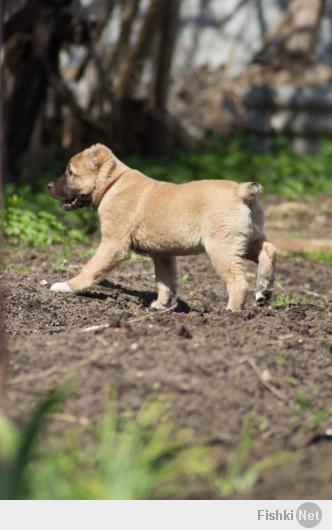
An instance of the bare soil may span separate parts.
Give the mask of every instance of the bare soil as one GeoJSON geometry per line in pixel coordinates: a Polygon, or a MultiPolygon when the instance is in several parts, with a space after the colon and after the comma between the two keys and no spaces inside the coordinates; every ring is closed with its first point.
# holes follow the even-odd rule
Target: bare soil
{"type": "MultiPolygon", "coordinates": [[[[102,283],[80,297],[49,292],[49,284],[69,278],[86,260],[83,247],[77,248],[66,264],[61,263],[61,246],[42,251],[23,248],[7,248],[5,280],[8,343],[11,354],[9,381],[9,414],[18,422],[24,421],[27,412],[47,389],[69,380],[74,390],[60,414],[52,420],[53,431],[64,433],[72,422],[84,423],[94,420],[103,411],[110,388],[117,388],[120,413],[136,412],[145,402],[165,395],[172,402],[171,413],[176,424],[189,430],[194,441],[213,445],[222,471],[242,436],[249,417],[254,429],[255,439],[249,462],[283,451],[290,451],[291,457],[288,464],[266,470],[251,491],[241,498],[305,498],[328,499],[332,498],[332,438],[329,434],[332,424],[332,299],[331,268],[329,264],[288,257],[279,257],[276,294],[296,295],[300,304],[275,308],[255,308],[252,293],[245,310],[236,314],[226,312],[226,291],[206,256],[179,258],[180,304],[175,312],[153,313],[148,307],[155,295],[152,263],[144,258],[126,261],[102,283]],[[60,262],[67,270],[57,270],[60,262]],[[104,324],[97,329],[85,329],[104,324]]],[[[187,496],[209,498],[216,493],[196,490],[192,487],[187,496]]],[[[248,278],[253,289],[255,278],[255,266],[248,264],[248,278]]]]}

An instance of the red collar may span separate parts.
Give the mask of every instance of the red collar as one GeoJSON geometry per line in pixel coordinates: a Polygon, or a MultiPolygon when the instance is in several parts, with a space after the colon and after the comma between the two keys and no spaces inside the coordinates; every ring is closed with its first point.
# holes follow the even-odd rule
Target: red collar
{"type": "Polygon", "coordinates": [[[110,182],[103,191],[101,196],[100,201],[100,203],[107,192],[108,192],[117,181],[118,180],[114,180],[110,182]]]}
{"type": "Polygon", "coordinates": [[[103,198],[107,192],[111,189],[113,185],[117,183],[117,182],[120,178],[127,170],[122,173],[114,180],[110,182],[109,183],[105,188],[102,193],[99,204],[100,204],[103,198]]]}

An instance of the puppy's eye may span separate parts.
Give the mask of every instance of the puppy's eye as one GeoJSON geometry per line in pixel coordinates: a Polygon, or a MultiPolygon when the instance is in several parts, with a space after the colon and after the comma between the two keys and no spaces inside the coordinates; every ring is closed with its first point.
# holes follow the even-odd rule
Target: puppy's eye
{"type": "Polygon", "coordinates": [[[73,174],[73,173],[69,167],[67,169],[67,174],[68,176],[72,176],[73,174]]]}

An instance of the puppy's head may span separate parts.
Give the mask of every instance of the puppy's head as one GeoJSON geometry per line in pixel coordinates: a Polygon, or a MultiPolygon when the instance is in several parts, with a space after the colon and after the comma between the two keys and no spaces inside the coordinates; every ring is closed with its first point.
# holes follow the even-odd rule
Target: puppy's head
{"type": "Polygon", "coordinates": [[[85,206],[94,205],[94,199],[97,192],[99,191],[107,177],[115,168],[116,164],[114,156],[110,149],[101,144],[96,144],[75,155],[69,161],[65,173],[59,178],[48,184],[49,191],[52,197],[61,201],[62,208],[66,211],[71,211],[85,206]]]}

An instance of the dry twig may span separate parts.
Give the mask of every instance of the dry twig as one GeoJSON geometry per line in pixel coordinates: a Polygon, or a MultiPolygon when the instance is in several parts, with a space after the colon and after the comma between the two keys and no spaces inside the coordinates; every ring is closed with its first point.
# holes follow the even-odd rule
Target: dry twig
{"type": "Polygon", "coordinates": [[[254,360],[249,357],[245,357],[239,361],[238,364],[246,363],[250,364],[249,365],[254,371],[262,385],[280,400],[285,401],[287,400],[286,396],[272,385],[272,384],[267,381],[266,382],[262,376],[262,374],[254,360]]]}
{"type": "Polygon", "coordinates": [[[88,418],[84,416],[75,416],[71,414],[65,413],[54,413],[47,415],[52,419],[70,423],[73,424],[78,424],[84,426],[88,425],[90,422],[88,418]]]}
{"type": "Polygon", "coordinates": [[[105,329],[111,326],[110,325],[109,323],[105,323],[98,325],[94,325],[84,328],[77,330],[78,333],[82,333],[96,331],[101,329],[105,329]]]}
{"type": "Polygon", "coordinates": [[[168,308],[158,311],[152,313],[152,312],[149,313],[137,318],[129,320],[128,323],[135,323],[144,320],[144,319],[171,311],[177,307],[177,302],[168,308]]]}

